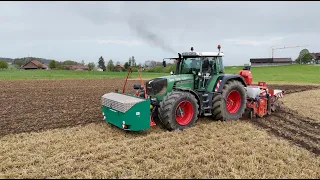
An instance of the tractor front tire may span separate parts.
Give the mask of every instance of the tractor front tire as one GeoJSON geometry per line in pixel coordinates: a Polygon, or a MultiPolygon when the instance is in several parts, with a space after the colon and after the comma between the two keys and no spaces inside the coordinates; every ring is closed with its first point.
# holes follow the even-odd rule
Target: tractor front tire
{"type": "Polygon", "coordinates": [[[178,91],[173,91],[165,96],[160,104],[159,111],[159,117],[165,128],[171,131],[172,130],[182,130],[189,127],[192,127],[198,118],[199,112],[199,106],[197,100],[191,93],[178,91]]]}
{"type": "Polygon", "coordinates": [[[242,117],[246,108],[246,92],[242,83],[236,80],[230,80],[224,85],[222,93],[217,95],[213,98],[213,103],[212,108],[213,116],[212,114],[213,119],[218,120],[236,120],[242,117]]]}

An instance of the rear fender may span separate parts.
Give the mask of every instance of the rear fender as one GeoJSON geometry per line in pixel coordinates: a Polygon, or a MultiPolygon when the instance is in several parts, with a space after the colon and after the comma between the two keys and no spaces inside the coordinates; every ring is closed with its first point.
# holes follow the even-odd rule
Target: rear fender
{"type": "Polygon", "coordinates": [[[245,82],[244,78],[242,76],[238,75],[233,75],[229,74],[231,75],[226,75],[219,77],[215,86],[215,90],[214,88],[213,91],[216,91],[216,88],[219,90],[216,92],[221,93],[222,93],[223,88],[227,81],[232,80],[237,80],[243,84],[245,88],[246,86],[247,88],[247,84],[245,82]],[[218,81],[220,81],[219,85],[218,85],[218,81]],[[218,88],[216,87],[218,86],[218,88]]]}

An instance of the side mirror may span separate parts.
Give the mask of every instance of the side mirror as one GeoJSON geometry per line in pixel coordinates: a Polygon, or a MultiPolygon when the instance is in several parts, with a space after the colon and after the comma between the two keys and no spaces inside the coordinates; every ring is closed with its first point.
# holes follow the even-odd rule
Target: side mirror
{"type": "Polygon", "coordinates": [[[166,67],[166,62],[167,61],[163,60],[163,67],[166,67]]]}

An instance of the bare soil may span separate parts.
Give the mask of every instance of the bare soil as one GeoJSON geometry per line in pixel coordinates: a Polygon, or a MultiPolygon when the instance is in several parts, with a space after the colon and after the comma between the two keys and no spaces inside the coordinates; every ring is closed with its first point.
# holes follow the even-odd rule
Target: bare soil
{"type": "Polygon", "coordinates": [[[298,92],[308,91],[311,90],[320,89],[320,85],[304,85],[292,84],[290,85],[286,84],[280,85],[282,84],[267,84],[268,88],[271,89],[275,89],[284,90],[285,92],[285,94],[290,94],[298,92]]]}
{"type": "MultiPolygon", "coordinates": [[[[106,79],[104,80],[50,80],[28,81],[0,81],[0,105],[1,109],[0,114],[0,136],[1,136],[13,133],[40,131],[51,129],[85,124],[102,121],[100,98],[104,94],[117,89],[121,90],[123,86],[123,81],[116,79],[106,79]]],[[[133,93],[132,89],[133,85],[137,81],[129,81],[126,88],[129,93],[133,93]]]]}
{"type": "Polygon", "coordinates": [[[302,147],[312,152],[317,155],[320,155],[320,122],[311,118],[301,116],[294,111],[284,106],[281,110],[275,113],[270,116],[252,121],[251,122],[256,125],[265,129],[274,135],[282,138],[288,140],[297,146],[302,147]]]}

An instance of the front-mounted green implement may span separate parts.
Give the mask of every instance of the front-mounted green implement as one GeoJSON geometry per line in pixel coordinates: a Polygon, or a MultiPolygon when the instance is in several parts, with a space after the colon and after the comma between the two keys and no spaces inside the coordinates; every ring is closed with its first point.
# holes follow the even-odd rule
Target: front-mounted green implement
{"type": "MultiPolygon", "coordinates": [[[[138,68],[141,84],[134,84],[133,88],[137,91],[134,95],[129,94],[125,94],[125,88],[131,71],[130,67],[121,93],[117,91],[108,93],[103,95],[101,100],[104,119],[107,122],[125,130],[134,131],[146,130],[155,125],[159,125],[164,128],[170,130],[184,129],[193,126],[197,121],[199,116],[204,116],[216,120],[235,120],[247,115],[251,118],[254,117],[262,117],[268,115],[277,110],[279,106],[277,102],[278,98],[282,98],[284,93],[282,90],[273,90],[266,87],[266,82],[260,82],[256,85],[252,85],[252,75],[250,70],[250,66],[247,66],[237,74],[225,74],[222,58],[223,54],[220,50],[220,45],[218,45],[219,52],[194,52],[192,47],[190,52],[178,53],[178,57],[169,59],[175,59],[175,72],[171,71],[171,75],[164,76],[149,80],[144,83],[138,68]]],[[[166,67],[166,61],[163,59],[163,66],[166,67]]]]}
{"type": "MultiPolygon", "coordinates": [[[[135,131],[139,131],[148,129],[155,124],[150,118],[150,99],[146,98],[144,91],[141,86],[137,85],[134,86],[135,89],[139,89],[135,95],[125,94],[125,90],[128,78],[133,69],[129,68],[129,70],[125,82],[123,89],[121,93],[116,90],[115,92],[111,92],[103,95],[101,99],[103,116],[105,121],[118,127],[125,130],[135,131]]],[[[144,85],[139,68],[138,71],[142,84],[144,85]]]]}
{"type": "Polygon", "coordinates": [[[148,129],[150,126],[150,100],[132,96],[114,92],[106,94],[102,96],[102,109],[104,118],[107,122],[112,124],[118,127],[126,130],[137,131],[148,129]]]}

